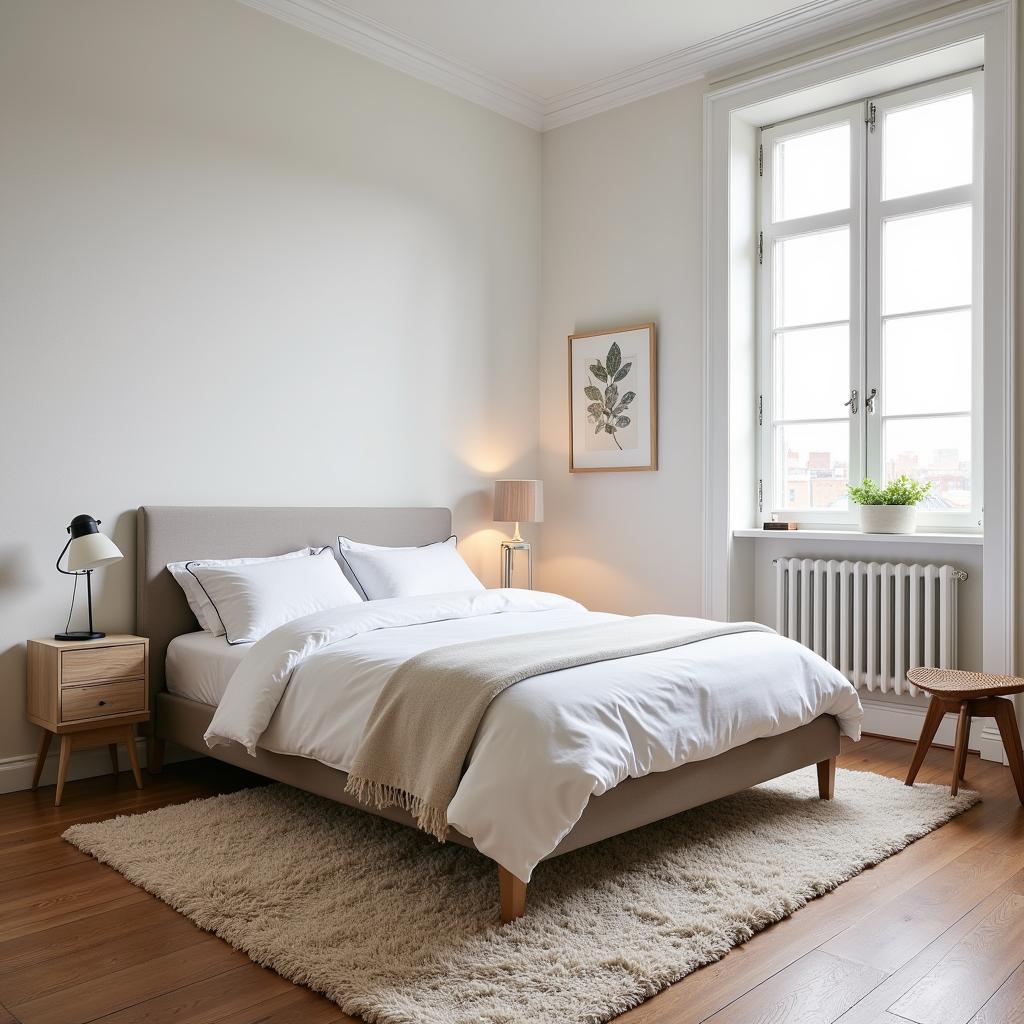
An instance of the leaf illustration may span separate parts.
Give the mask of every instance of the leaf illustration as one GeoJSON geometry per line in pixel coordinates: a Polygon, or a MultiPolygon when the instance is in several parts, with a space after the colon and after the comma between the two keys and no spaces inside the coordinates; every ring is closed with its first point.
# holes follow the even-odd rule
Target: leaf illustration
{"type": "Polygon", "coordinates": [[[613,342],[609,350],[606,363],[609,376],[614,377],[618,371],[621,365],[621,351],[619,345],[613,342]]]}
{"type": "Polygon", "coordinates": [[[602,400],[602,394],[600,389],[593,385],[589,385],[584,388],[584,395],[592,401],[598,402],[602,400]]]}
{"type": "Polygon", "coordinates": [[[620,402],[611,412],[613,417],[617,417],[626,411],[627,405],[620,402]]]}
{"type": "Polygon", "coordinates": [[[627,376],[632,366],[632,362],[626,362],[614,375],[614,382],[620,382],[627,376]]]}
{"type": "Polygon", "coordinates": [[[636,393],[632,391],[628,391],[622,396],[621,403],[624,406],[626,406],[636,399],[636,393]]]}
{"type": "Polygon", "coordinates": [[[604,396],[604,401],[606,406],[609,410],[613,409],[618,401],[618,388],[615,384],[611,384],[605,389],[604,396]]]}
{"type": "Polygon", "coordinates": [[[605,424],[604,429],[606,433],[614,435],[616,429],[614,425],[610,424],[605,424]]]}
{"type": "Polygon", "coordinates": [[[594,433],[599,435],[605,427],[602,421],[598,421],[594,433]]]}
{"type": "Polygon", "coordinates": [[[600,361],[597,361],[589,367],[590,372],[600,380],[607,383],[609,379],[609,376],[607,371],[600,361]]]}
{"type": "Polygon", "coordinates": [[[617,427],[622,428],[628,427],[631,421],[628,416],[618,416],[615,421],[617,427]]]}
{"type": "Polygon", "coordinates": [[[605,408],[601,402],[593,402],[588,405],[587,409],[589,415],[597,417],[601,416],[603,413],[605,408]]]}

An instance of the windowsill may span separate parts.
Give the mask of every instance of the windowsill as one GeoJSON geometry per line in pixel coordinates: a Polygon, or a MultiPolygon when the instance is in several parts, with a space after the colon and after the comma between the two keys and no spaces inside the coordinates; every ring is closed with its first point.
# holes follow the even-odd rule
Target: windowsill
{"type": "Polygon", "coordinates": [[[867,534],[852,530],[809,529],[787,530],[736,529],[732,531],[733,538],[797,541],[833,541],[851,544],[938,544],[979,546],[984,543],[984,534],[970,533],[932,533],[920,532],[913,534],[867,534]]]}

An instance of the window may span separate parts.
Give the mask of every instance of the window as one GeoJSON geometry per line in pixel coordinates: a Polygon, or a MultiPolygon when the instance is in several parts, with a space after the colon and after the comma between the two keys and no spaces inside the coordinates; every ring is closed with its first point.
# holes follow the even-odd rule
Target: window
{"type": "Polygon", "coordinates": [[[934,529],[978,529],[981,513],[980,174],[980,72],[973,72],[772,126],[761,132],[759,356],[760,511],[811,524],[855,523],[857,514],[847,499],[847,485],[868,476],[884,482],[902,474],[933,483],[920,522],[934,529]]]}

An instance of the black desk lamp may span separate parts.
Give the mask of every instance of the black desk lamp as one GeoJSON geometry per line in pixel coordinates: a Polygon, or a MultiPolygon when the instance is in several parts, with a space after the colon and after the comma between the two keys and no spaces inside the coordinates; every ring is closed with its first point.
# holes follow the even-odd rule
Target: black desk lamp
{"type": "MultiPolygon", "coordinates": [[[[93,630],[93,620],[91,590],[91,575],[93,570],[116,562],[124,556],[108,537],[99,532],[100,521],[84,514],[75,516],[67,528],[70,538],[58,557],[56,567],[59,572],[76,577],[76,587],[78,575],[86,575],[89,627],[87,631],[73,631],[55,634],[55,639],[61,641],[82,641],[100,639],[107,634],[93,630]],[[61,568],[61,560],[70,547],[67,570],[61,568]]],[[[74,595],[72,597],[72,612],[74,604],[74,595]]]]}

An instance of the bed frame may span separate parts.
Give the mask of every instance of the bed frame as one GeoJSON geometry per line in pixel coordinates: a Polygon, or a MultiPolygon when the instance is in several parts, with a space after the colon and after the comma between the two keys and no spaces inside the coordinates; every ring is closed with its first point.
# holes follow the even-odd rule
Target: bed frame
{"type": "MultiPolygon", "coordinates": [[[[376,809],[365,807],[344,791],[348,774],[311,760],[260,750],[254,759],[234,744],[208,749],[202,738],[216,708],[165,692],[165,651],[173,637],[199,629],[182,591],[166,569],[166,563],[193,558],[220,558],[271,555],[306,546],[335,546],[339,533],[362,542],[386,545],[416,545],[444,539],[451,534],[451,513],[445,508],[260,508],[143,506],[138,510],[137,533],[138,633],[150,639],[150,708],[147,760],[150,772],[160,772],[167,741],[364,811],[416,828],[414,818],[399,808],[376,809]]],[[[553,857],[651,823],[816,763],[820,798],[833,798],[836,760],[840,744],[838,726],[832,716],[823,716],[780,736],[756,740],[709,759],[625,782],[590,801],[581,818],[549,857],[553,857]]],[[[527,885],[498,865],[501,921],[508,922],[524,914],[527,885]]],[[[451,828],[448,839],[473,848],[473,841],[451,828]]]]}

